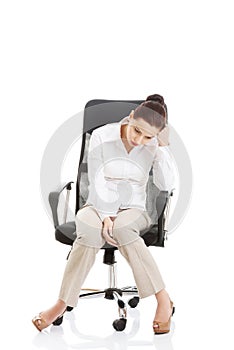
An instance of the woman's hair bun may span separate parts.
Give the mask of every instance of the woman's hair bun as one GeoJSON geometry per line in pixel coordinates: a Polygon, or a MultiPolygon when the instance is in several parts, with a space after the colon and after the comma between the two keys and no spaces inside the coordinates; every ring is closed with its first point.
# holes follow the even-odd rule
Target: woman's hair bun
{"type": "Polygon", "coordinates": [[[164,99],[161,95],[157,94],[155,94],[148,96],[146,99],[146,101],[154,101],[159,103],[164,106],[165,105],[164,100],[164,99]]]}
{"type": "Polygon", "coordinates": [[[155,126],[159,129],[162,130],[168,122],[168,118],[167,107],[162,96],[158,94],[152,94],[147,97],[145,101],[140,104],[135,110],[134,113],[134,117],[135,119],[142,118],[147,121],[150,125],[155,126]]]}

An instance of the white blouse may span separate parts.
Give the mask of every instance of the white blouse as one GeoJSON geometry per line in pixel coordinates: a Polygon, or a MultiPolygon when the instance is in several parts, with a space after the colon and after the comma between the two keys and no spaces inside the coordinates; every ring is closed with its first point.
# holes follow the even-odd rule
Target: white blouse
{"type": "Polygon", "coordinates": [[[119,122],[107,124],[94,130],[90,138],[88,154],[88,164],[89,194],[85,204],[93,205],[97,211],[102,221],[109,216],[117,216],[118,209],[135,208],[146,210],[146,187],[150,170],[153,166],[153,181],[159,190],[166,190],[170,191],[173,187],[175,176],[172,157],[168,146],[160,147],[158,145],[157,137],[153,137],[146,145],[140,145],[135,147],[128,153],[121,138],[121,125],[128,123],[129,119],[126,117],[119,122]]]}

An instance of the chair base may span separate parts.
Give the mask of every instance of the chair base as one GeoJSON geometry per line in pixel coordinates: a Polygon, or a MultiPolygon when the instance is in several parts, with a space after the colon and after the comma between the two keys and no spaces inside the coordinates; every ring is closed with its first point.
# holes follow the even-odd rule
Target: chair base
{"type": "MultiPolygon", "coordinates": [[[[117,300],[118,308],[119,318],[113,321],[112,325],[115,330],[118,331],[122,331],[125,329],[127,322],[127,308],[125,302],[119,297],[122,297],[124,293],[125,294],[138,294],[138,289],[134,286],[130,286],[126,287],[120,288],[111,287],[104,290],[96,290],[85,293],[79,294],[79,298],[87,297],[91,297],[97,295],[103,295],[107,299],[112,300],[116,299],[117,300]]],[[[128,304],[131,308],[135,308],[138,304],[140,299],[138,296],[134,296],[134,297],[128,300],[128,304]]]]}
{"type": "MultiPolygon", "coordinates": [[[[105,289],[101,290],[93,289],[87,289],[83,288],[82,291],[88,291],[85,293],[80,293],[79,298],[91,297],[94,296],[103,295],[105,299],[113,300],[115,299],[117,301],[118,307],[119,318],[112,323],[113,327],[116,331],[121,331],[125,329],[127,321],[127,307],[124,301],[120,298],[125,294],[133,294],[137,295],[138,291],[136,286],[129,286],[121,288],[117,288],[116,273],[116,267],[115,254],[114,256],[115,249],[111,248],[112,249],[105,249],[104,259],[103,260],[104,264],[108,265],[109,269],[109,287],[105,289]]],[[[135,308],[138,304],[140,299],[138,296],[134,296],[134,297],[128,300],[128,304],[131,308],[135,308]]],[[[71,311],[74,307],[67,306],[67,311],[71,311]]]]}
{"type": "Polygon", "coordinates": [[[134,286],[127,286],[129,287],[117,288],[108,288],[103,290],[99,290],[93,289],[94,290],[86,293],[81,293],[79,296],[80,298],[85,297],[97,295],[102,294],[104,294],[104,297],[107,299],[113,300],[114,299],[114,295],[118,295],[121,296],[126,293],[127,294],[138,294],[138,291],[136,287],[134,286]]]}

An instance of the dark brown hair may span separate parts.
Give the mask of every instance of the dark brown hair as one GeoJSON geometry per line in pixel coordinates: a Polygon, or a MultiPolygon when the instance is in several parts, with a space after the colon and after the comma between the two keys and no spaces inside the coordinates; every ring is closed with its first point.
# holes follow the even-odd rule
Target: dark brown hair
{"type": "Polygon", "coordinates": [[[164,128],[168,121],[168,118],[167,107],[162,96],[157,94],[154,94],[147,97],[146,100],[137,107],[134,112],[134,119],[137,119],[142,118],[152,126],[153,126],[161,130],[164,128]]]}

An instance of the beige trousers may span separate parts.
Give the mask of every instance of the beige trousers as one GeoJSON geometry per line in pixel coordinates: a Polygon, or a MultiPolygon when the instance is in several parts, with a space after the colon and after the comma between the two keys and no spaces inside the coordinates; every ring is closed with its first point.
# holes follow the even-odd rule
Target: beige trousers
{"type": "MultiPolygon", "coordinates": [[[[156,264],[149,250],[140,236],[140,232],[144,233],[151,224],[151,220],[147,212],[136,208],[132,208],[119,211],[113,223],[113,238],[118,242],[118,249],[125,258],[131,267],[138,291],[140,297],[143,298],[154,294],[165,288],[165,286],[156,264]]],[[[102,236],[102,230],[103,224],[94,207],[87,206],[80,209],[76,216],[76,225],[77,237],[74,243],[66,265],[59,295],[59,299],[63,300],[68,305],[74,307],[77,305],[80,291],[84,281],[95,261],[96,254],[105,243],[105,241],[102,236]]]]}

